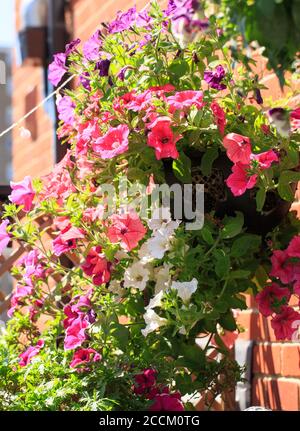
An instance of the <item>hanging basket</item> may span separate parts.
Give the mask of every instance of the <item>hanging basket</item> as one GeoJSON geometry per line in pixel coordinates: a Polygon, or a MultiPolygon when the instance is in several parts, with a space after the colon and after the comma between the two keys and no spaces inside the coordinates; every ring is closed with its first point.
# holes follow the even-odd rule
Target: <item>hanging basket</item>
{"type": "MultiPolygon", "coordinates": [[[[216,217],[221,219],[226,215],[233,216],[237,210],[242,212],[245,220],[244,224],[248,232],[261,235],[265,235],[281,223],[290,210],[292,203],[282,200],[276,191],[268,191],[266,194],[266,200],[262,212],[258,212],[256,208],[256,198],[257,189],[255,188],[246,191],[242,196],[236,197],[227,186],[225,181],[231,173],[232,163],[225,154],[220,154],[213,164],[210,175],[203,175],[200,167],[202,158],[204,153],[196,150],[188,150],[187,153],[191,160],[191,171],[192,183],[194,187],[193,194],[195,200],[195,188],[196,184],[204,184],[204,210],[205,214],[209,213],[213,211],[216,217]]],[[[165,177],[166,183],[170,186],[177,184],[183,185],[174,174],[172,167],[173,159],[167,159],[163,161],[164,165],[165,177]]],[[[292,184],[293,191],[296,191],[297,184],[292,184]]]]}

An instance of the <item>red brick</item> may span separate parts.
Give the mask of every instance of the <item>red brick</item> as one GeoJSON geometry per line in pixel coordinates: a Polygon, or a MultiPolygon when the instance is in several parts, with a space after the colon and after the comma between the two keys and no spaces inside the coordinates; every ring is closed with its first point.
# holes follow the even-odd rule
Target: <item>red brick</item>
{"type": "Polygon", "coordinates": [[[252,383],[252,405],[260,405],[273,410],[281,410],[298,411],[300,407],[300,379],[271,378],[256,377],[252,383]]]}
{"type": "Polygon", "coordinates": [[[257,321],[258,323],[258,313],[255,311],[249,310],[245,310],[247,311],[242,311],[238,316],[237,321],[240,326],[245,329],[245,332],[242,332],[239,336],[240,339],[244,339],[247,340],[251,339],[255,339],[259,336],[257,321]]]}
{"type": "Polygon", "coordinates": [[[272,375],[281,373],[281,348],[282,344],[278,343],[278,344],[273,343],[269,344],[264,344],[260,343],[254,347],[253,352],[253,373],[271,374],[272,375]]]}
{"type": "Polygon", "coordinates": [[[282,370],[281,372],[283,376],[287,376],[300,377],[300,344],[296,343],[294,344],[290,344],[282,345],[282,370]]]}

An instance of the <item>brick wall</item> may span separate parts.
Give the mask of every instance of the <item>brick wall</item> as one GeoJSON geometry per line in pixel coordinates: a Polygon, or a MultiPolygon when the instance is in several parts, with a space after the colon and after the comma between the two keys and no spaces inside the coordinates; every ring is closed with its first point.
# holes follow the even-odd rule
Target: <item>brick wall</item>
{"type": "MultiPolygon", "coordinates": [[[[276,342],[268,320],[259,315],[253,299],[248,298],[249,310],[242,312],[239,317],[239,322],[247,329],[240,337],[255,340],[253,358],[252,403],[280,410],[298,410],[300,406],[300,375],[299,358],[300,344],[284,343],[276,342]]],[[[40,108],[34,116],[24,125],[32,132],[32,138],[26,141],[21,138],[18,129],[13,132],[13,160],[14,176],[16,180],[22,179],[25,175],[39,176],[49,172],[54,163],[54,134],[52,121],[44,108],[40,108]]],[[[72,13],[73,37],[79,37],[84,41],[96,30],[101,22],[111,20],[119,9],[125,9],[136,4],[138,8],[142,8],[147,2],[146,0],[71,0],[72,13]]],[[[14,120],[19,119],[38,101],[45,97],[43,89],[43,68],[35,66],[25,66],[19,67],[14,64],[13,71],[13,110],[14,120]]],[[[258,75],[263,78],[263,83],[271,89],[263,92],[263,96],[267,98],[271,96],[275,99],[283,95],[274,74],[266,73],[266,62],[258,52],[254,55],[258,61],[256,68],[258,75]]],[[[19,14],[20,0],[16,0],[16,20],[17,28],[21,27],[19,14]]],[[[299,104],[300,98],[296,96],[293,100],[293,105],[299,104]]],[[[293,82],[291,86],[295,89],[298,83],[293,82]]],[[[300,212],[300,204],[294,208],[300,212]]],[[[290,89],[286,88],[284,93],[288,93],[290,89]]]]}

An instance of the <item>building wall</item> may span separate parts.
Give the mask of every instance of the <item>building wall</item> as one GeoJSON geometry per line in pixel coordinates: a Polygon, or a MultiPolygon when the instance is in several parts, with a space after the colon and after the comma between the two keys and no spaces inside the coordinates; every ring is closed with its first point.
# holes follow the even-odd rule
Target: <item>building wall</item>
{"type": "MultiPolygon", "coordinates": [[[[11,73],[11,56],[10,49],[6,48],[0,47],[0,132],[10,126],[12,120],[11,97],[12,88],[11,73]]],[[[8,183],[12,176],[11,161],[12,156],[11,141],[11,134],[9,133],[0,139],[0,143],[1,147],[0,152],[0,184],[4,185],[8,183]]]]}
{"type": "MultiPolygon", "coordinates": [[[[250,309],[240,314],[239,321],[247,330],[240,337],[255,340],[253,359],[252,404],[265,406],[278,410],[298,410],[300,406],[300,377],[299,356],[300,344],[276,342],[268,319],[259,316],[254,300],[248,299],[250,309]]],[[[20,180],[26,175],[39,176],[49,172],[54,163],[54,140],[53,123],[49,115],[44,108],[40,108],[37,113],[24,125],[34,134],[31,139],[24,141],[20,136],[19,130],[15,129],[13,135],[13,164],[15,179],[20,180]]],[[[147,2],[143,0],[71,0],[72,15],[73,37],[79,37],[84,41],[97,29],[100,23],[111,20],[117,11],[127,9],[135,4],[141,9],[147,2]]],[[[13,113],[15,121],[21,117],[35,104],[45,96],[43,82],[43,68],[30,65],[18,67],[15,62],[13,69],[13,113]]],[[[266,61],[257,53],[257,72],[260,77],[264,76],[263,81],[271,90],[263,91],[263,95],[266,99],[270,97],[276,98],[284,96],[275,75],[266,71],[266,61]]],[[[16,9],[17,29],[21,28],[19,14],[20,0],[16,0],[16,9]]],[[[292,100],[294,105],[299,104],[300,99],[297,97],[292,100]]],[[[296,87],[298,83],[292,82],[292,88],[296,87]]],[[[292,90],[286,87],[285,94],[292,90]]]]}

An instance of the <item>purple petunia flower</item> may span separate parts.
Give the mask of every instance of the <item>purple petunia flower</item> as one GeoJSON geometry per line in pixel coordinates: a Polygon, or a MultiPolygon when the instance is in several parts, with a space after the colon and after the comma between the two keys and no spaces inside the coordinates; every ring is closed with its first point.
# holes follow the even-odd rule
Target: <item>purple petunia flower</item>
{"type": "Polygon", "coordinates": [[[222,83],[221,82],[225,76],[226,74],[225,70],[222,65],[218,65],[213,71],[205,71],[204,74],[204,79],[208,84],[211,87],[218,90],[224,90],[226,87],[226,85],[222,83]]]}
{"type": "Polygon", "coordinates": [[[255,89],[255,99],[258,104],[263,104],[263,100],[260,89],[255,89]]]}
{"type": "Polygon", "coordinates": [[[90,91],[91,90],[90,79],[88,77],[90,76],[88,72],[83,72],[85,73],[82,73],[79,77],[80,82],[86,90],[90,91]]]}
{"type": "Polygon", "coordinates": [[[100,48],[102,45],[102,41],[100,38],[101,33],[98,29],[92,36],[83,46],[83,54],[86,59],[90,61],[95,61],[99,59],[99,52],[100,48]]]}
{"type": "Polygon", "coordinates": [[[109,59],[104,59],[96,63],[96,65],[95,70],[99,70],[99,74],[101,78],[102,77],[108,76],[109,70],[109,69],[111,62],[109,59]]]}
{"type": "Polygon", "coordinates": [[[55,55],[54,54],[54,59],[52,63],[49,65],[48,74],[48,78],[51,83],[55,86],[57,86],[66,72],[67,71],[66,64],[67,55],[64,53],[59,53],[55,55]]]}
{"type": "Polygon", "coordinates": [[[136,7],[132,7],[134,8],[130,8],[127,12],[123,13],[119,11],[115,20],[111,22],[108,29],[109,33],[116,33],[121,32],[128,29],[133,25],[137,18],[137,12],[136,7]]]}
{"type": "Polygon", "coordinates": [[[128,69],[131,66],[126,66],[122,68],[118,74],[117,77],[119,79],[122,81],[126,80],[125,79],[125,74],[128,69]]]}
{"type": "Polygon", "coordinates": [[[68,55],[75,51],[76,47],[80,44],[81,40],[78,38],[74,40],[67,44],[65,48],[65,54],[68,55]]]}
{"type": "Polygon", "coordinates": [[[138,13],[136,20],[136,26],[139,27],[151,28],[152,17],[150,16],[146,10],[142,11],[143,12],[138,13]]]}
{"type": "Polygon", "coordinates": [[[57,107],[57,110],[59,114],[58,116],[60,120],[64,121],[64,123],[72,126],[74,122],[75,118],[74,112],[75,104],[72,99],[71,97],[66,95],[66,96],[58,98],[56,103],[57,107]]]}
{"type": "Polygon", "coordinates": [[[146,34],[144,38],[141,40],[139,44],[139,48],[143,48],[146,44],[152,40],[152,35],[150,34],[146,34]]]}

